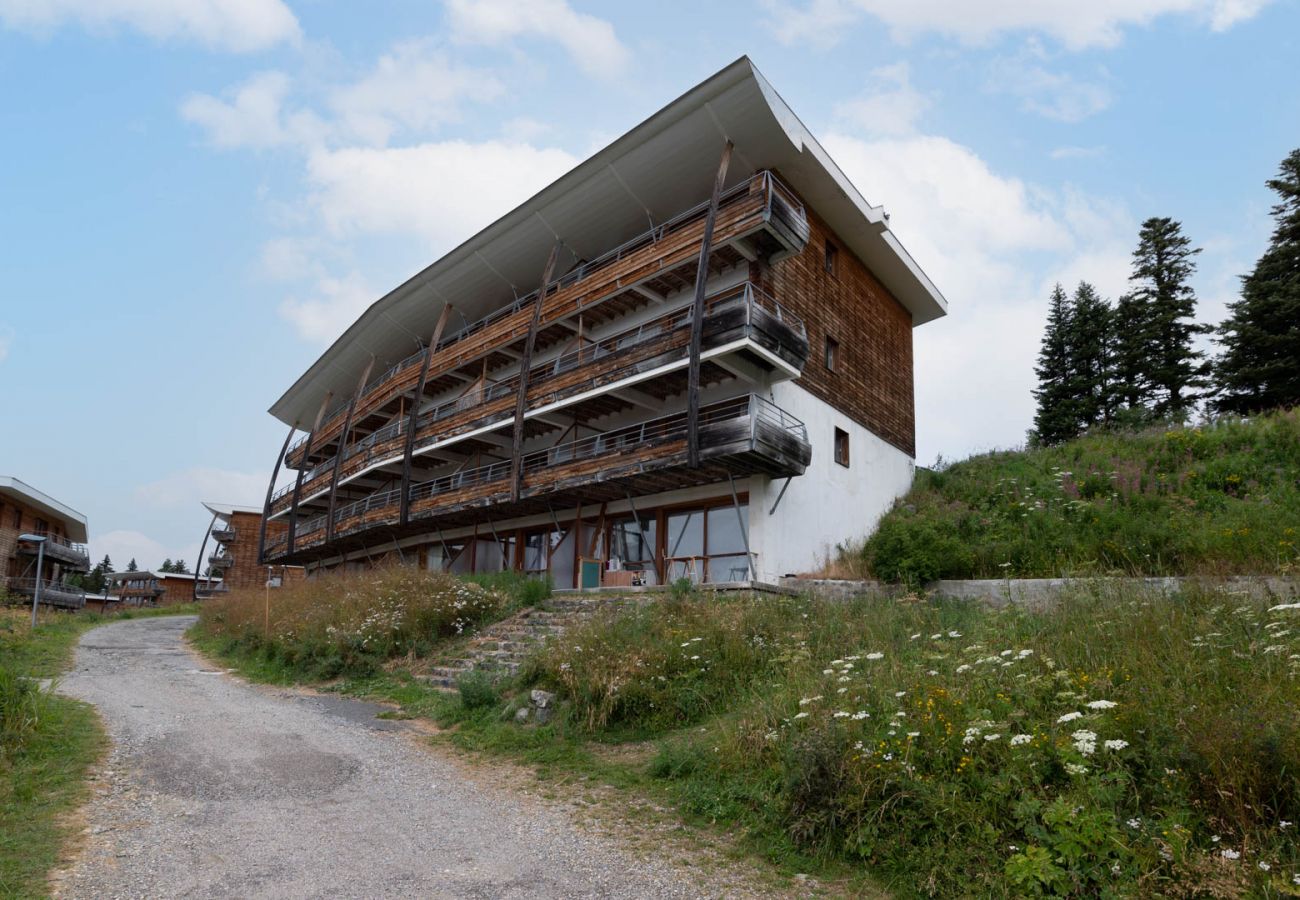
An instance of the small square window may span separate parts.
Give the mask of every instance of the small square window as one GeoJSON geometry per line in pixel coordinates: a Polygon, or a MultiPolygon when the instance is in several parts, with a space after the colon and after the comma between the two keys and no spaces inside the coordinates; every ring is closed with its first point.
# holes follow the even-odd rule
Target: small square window
{"type": "Polygon", "coordinates": [[[834,454],[835,462],[845,467],[849,467],[850,463],[849,444],[849,435],[845,430],[838,428],[834,428],[834,454]]]}
{"type": "Polygon", "coordinates": [[[827,336],[825,340],[824,361],[825,367],[832,372],[836,371],[838,359],[838,341],[831,337],[827,336]]]}
{"type": "Polygon", "coordinates": [[[828,239],[824,245],[824,271],[834,277],[837,273],[837,265],[838,247],[828,239]]]}

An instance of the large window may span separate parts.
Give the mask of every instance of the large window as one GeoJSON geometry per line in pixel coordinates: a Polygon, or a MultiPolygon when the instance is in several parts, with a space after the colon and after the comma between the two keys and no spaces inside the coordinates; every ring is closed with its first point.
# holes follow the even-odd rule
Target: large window
{"type": "Polygon", "coordinates": [[[695,582],[726,582],[752,580],[750,559],[745,549],[748,514],[747,504],[736,506],[728,504],[705,509],[685,510],[667,513],[665,554],[669,582],[685,577],[695,582]]]}
{"type": "Polygon", "coordinates": [[[640,516],[639,519],[630,517],[615,520],[609,527],[610,560],[618,559],[618,567],[626,571],[641,572],[646,576],[646,583],[651,584],[657,583],[656,545],[657,535],[657,525],[655,516],[640,516]]]}

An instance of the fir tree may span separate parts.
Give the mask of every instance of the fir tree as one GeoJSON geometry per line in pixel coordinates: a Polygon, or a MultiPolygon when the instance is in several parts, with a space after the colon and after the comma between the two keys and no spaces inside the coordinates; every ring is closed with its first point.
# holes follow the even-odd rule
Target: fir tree
{"type": "Polygon", "coordinates": [[[161,573],[171,573],[173,570],[173,564],[171,558],[166,558],[160,566],[158,570],[161,573]]]}
{"type": "MultiPolygon", "coordinates": [[[[1186,415],[1207,385],[1208,363],[1203,361],[1204,354],[1192,348],[1192,337],[1212,331],[1209,326],[1192,322],[1196,299],[1195,292],[1188,282],[1195,269],[1195,255],[1200,252],[1182,232],[1180,223],[1166,217],[1152,217],[1142,224],[1139,236],[1139,244],[1133,255],[1134,268],[1129,280],[1137,286],[1130,294],[1139,344],[1147,351],[1141,365],[1142,382],[1156,417],[1181,417],[1186,415]]],[[[1136,360],[1131,358],[1125,361],[1129,370],[1136,365],[1136,360]]]]}
{"type": "Polygon", "coordinates": [[[1112,311],[1090,283],[1080,281],[1074,294],[1069,319],[1070,326],[1068,339],[1071,401],[1076,415],[1076,425],[1080,432],[1110,420],[1112,413],[1112,380],[1111,363],[1112,311]]]}
{"type": "Polygon", "coordinates": [[[1300,404],[1300,149],[1296,149],[1282,162],[1278,177],[1266,183],[1281,199],[1271,210],[1276,222],[1270,245],[1249,275],[1243,278],[1242,298],[1229,305],[1230,315],[1217,331],[1224,351],[1214,367],[1220,393],[1214,404],[1219,411],[1247,413],[1300,404]]]}
{"type": "Polygon", "coordinates": [[[131,558],[129,562],[125,571],[128,572],[135,572],[139,571],[137,563],[135,558],[131,558]]]}
{"type": "Polygon", "coordinates": [[[1049,300],[1049,312],[1035,371],[1038,378],[1038,388],[1033,392],[1038,404],[1032,436],[1034,442],[1048,445],[1055,444],[1077,435],[1076,414],[1071,396],[1071,381],[1069,340],[1071,323],[1069,301],[1059,282],[1054,288],[1049,300]]]}
{"type": "Polygon", "coordinates": [[[115,572],[110,556],[106,554],[102,561],[97,566],[104,575],[111,574],[115,572]]]}
{"type": "Polygon", "coordinates": [[[1149,324],[1146,307],[1131,293],[1120,297],[1112,314],[1113,348],[1111,354],[1111,390],[1107,405],[1113,418],[1121,418],[1129,421],[1142,418],[1146,413],[1152,394],[1146,378],[1146,362],[1150,351],[1149,324]]]}
{"type": "Polygon", "coordinates": [[[173,564],[172,572],[176,574],[190,574],[187,565],[183,559],[177,559],[173,564]]]}

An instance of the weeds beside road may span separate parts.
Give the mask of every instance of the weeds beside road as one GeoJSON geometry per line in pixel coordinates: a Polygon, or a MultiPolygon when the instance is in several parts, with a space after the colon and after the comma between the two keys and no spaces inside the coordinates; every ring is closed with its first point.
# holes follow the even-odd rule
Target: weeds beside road
{"type": "Polygon", "coordinates": [[[137,611],[105,616],[91,613],[73,614],[43,610],[33,631],[28,610],[0,607],[0,897],[46,897],[46,876],[60,859],[70,832],[67,819],[85,796],[85,775],[105,746],[104,733],[91,707],[41,687],[39,679],[55,678],[69,666],[77,639],[91,627],[124,618],[192,611],[192,607],[137,611]]]}

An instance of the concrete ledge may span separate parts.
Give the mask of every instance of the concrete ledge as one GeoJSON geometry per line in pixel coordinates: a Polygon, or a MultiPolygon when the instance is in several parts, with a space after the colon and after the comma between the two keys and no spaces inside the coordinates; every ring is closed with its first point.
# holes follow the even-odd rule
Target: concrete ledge
{"type": "MultiPolygon", "coordinates": [[[[940,580],[925,585],[926,595],[983,602],[994,608],[1015,605],[1031,609],[1051,608],[1064,594],[1081,591],[1100,595],[1123,590],[1166,595],[1188,589],[1218,590],[1250,599],[1277,599],[1288,600],[1300,597],[1300,578],[1277,576],[1231,576],[1222,578],[1202,577],[1158,577],[1136,578],[1110,577],[1076,578],[940,580]]],[[[897,596],[905,592],[902,587],[869,580],[860,581],[825,579],[781,578],[781,587],[831,599],[846,599],[859,596],[897,596]]]]}

